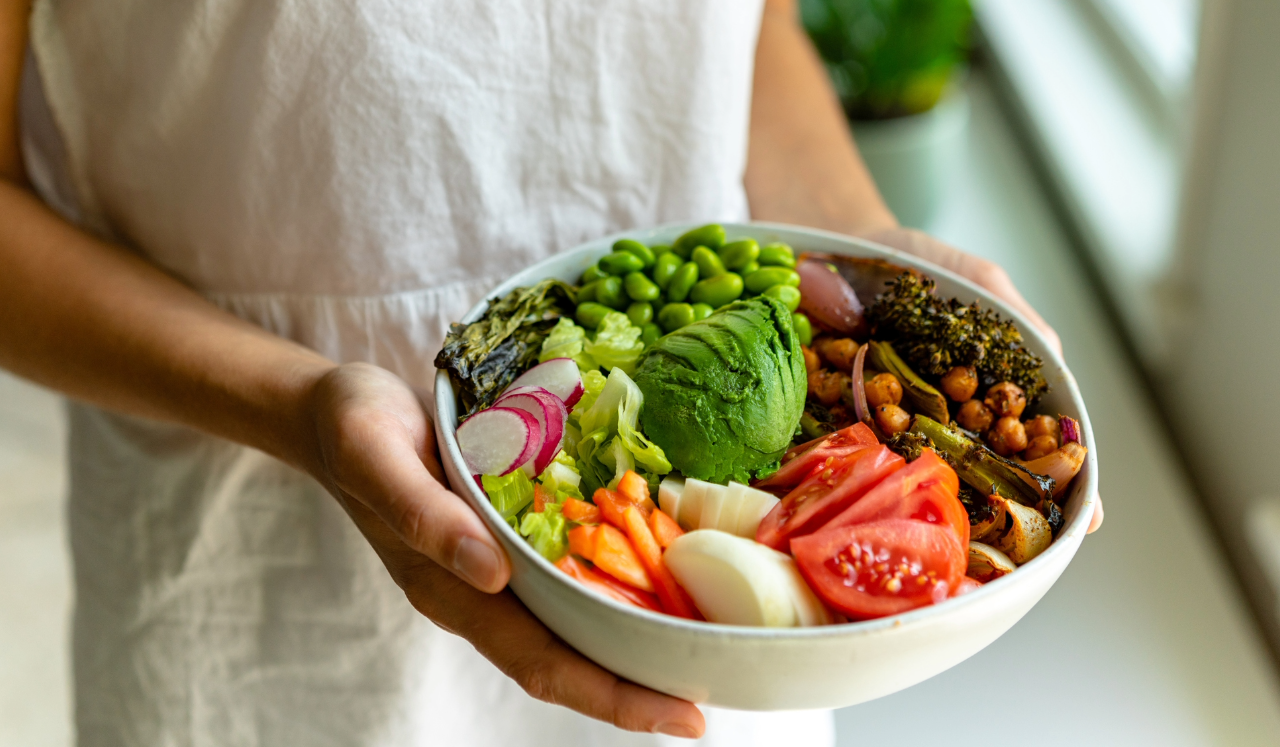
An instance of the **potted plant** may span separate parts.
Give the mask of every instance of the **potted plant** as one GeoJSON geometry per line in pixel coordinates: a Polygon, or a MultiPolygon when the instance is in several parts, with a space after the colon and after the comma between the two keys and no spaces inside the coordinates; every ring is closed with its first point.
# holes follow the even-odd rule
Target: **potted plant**
{"type": "Polygon", "coordinates": [[[969,0],[801,0],[802,19],[823,60],[852,125],[859,148],[888,205],[905,225],[926,228],[937,209],[945,183],[962,145],[968,118],[968,102],[957,84],[969,55],[972,15],[969,0]]]}

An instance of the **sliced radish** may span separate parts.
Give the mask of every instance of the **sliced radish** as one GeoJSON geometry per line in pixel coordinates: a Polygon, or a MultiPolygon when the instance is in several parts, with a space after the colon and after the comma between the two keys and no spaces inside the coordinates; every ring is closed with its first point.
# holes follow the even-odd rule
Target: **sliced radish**
{"type": "Polygon", "coordinates": [[[540,387],[522,387],[517,391],[505,394],[498,399],[495,406],[522,410],[532,415],[537,422],[539,437],[532,460],[532,476],[537,477],[553,461],[562,444],[567,413],[566,407],[559,397],[540,387]]]}
{"type": "Polygon", "coordinates": [[[515,379],[507,391],[509,392],[519,387],[534,386],[543,388],[560,399],[567,408],[572,408],[582,396],[584,389],[581,373],[575,361],[570,358],[554,358],[534,366],[515,379]]]}
{"type": "Polygon", "coordinates": [[[474,475],[505,475],[517,469],[532,457],[541,440],[539,425],[534,416],[523,410],[504,407],[492,407],[468,417],[457,429],[456,438],[464,459],[474,475]]]}

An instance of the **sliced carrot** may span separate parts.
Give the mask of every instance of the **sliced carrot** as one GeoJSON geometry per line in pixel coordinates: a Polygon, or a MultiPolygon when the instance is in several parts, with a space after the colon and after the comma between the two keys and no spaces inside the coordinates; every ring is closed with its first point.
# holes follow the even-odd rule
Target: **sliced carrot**
{"type": "Polygon", "coordinates": [[[649,515],[648,525],[658,544],[665,550],[676,539],[685,533],[674,520],[664,512],[660,510],[656,510],[649,515]]]}
{"type": "Polygon", "coordinates": [[[627,532],[640,560],[644,565],[654,583],[655,590],[665,611],[672,615],[693,619],[700,619],[695,606],[692,601],[665,565],[662,555],[662,550],[646,522],[642,512],[638,507],[632,506],[625,511],[624,516],[627,532]]]}
{"type": "Polygon", "coordinates": [[[544,511],[545,506],[547,502],[545,492],[540,483],[534,483],[534,497],[532,511],[536,513],[540,513],[544,511]]]}
{"type": "Polygon", "coordinates": [[[651,498],[648,483],[645,479],[633,470],[627,470],[619,481],[617,492],[628,502],[640,508],[646,516],[653,511],[656,507],[651,498]]]}
{"type": "Polygon", "coordinates": [[[571,555],[566,555],[555,563],[556,567],[584,585],[618,601],[658,612],[663,611],[658,600],[654,595],[626,585],[585,565],[571,555]]]}
{"type": "Polygon", "coordinates": [[[599,527],[595,525],[582,525],[568,531],[568,540],[570,552],[578,555],[588,560],[593,560],[595,556],[595,536],[599,527]]]}
{"type": "Polygon", "coordinates": [[[598,524],[601,520],[599,508],[588,502],[569,497],[564,501],[562,514],[568,520],[583,524],[598,524]]]}
{"type": "Polygon", "coordinates": [[[651,592],[655,590],[653,582],[627,536],[611,525],[605,524],[599,526],[595,536],[595,552],[593,562],[598,569],[625,583],[645,591],[651,592]]]}
{"type": "Polygon", "coordinates": [[[624,528],[622,515],[626,508],[631,504],[619,494],[605,488],[600,488],[593,494],[593,500],[600,513],[601,518],[606,522],[620,529],[624,528]]]}

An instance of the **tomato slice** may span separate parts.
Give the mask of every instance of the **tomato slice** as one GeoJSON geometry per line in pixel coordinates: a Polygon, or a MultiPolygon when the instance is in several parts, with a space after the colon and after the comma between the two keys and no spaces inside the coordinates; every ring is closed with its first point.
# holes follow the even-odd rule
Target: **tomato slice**
{"type": "Polygon", "coordinates": [[[859,445],[856,449],[841,456],[829,457],[818,470],[788,494],[759,524],[756,541],[778,550],[785,551],[788,540],[817,530],[860,498],[871,488],[904,467],[906,461],[883,445],[871,446],[859,445]]]}
{"type": "Polygon", "coordinates": [[[954,470],[931,449],[925,449],[915,461],[888,477],[866,493],[863,497],[829,522],[824,528],[865,523],[889,519],[912,519],[951,527],[963,548],[968,546],[970,530],[968,513],[958,498],[959,480],[954,470]]]}
{"type": "Polygon", "coordinates": [[[761,489],[773,489],[792,488],[799,484],[828,458],[840,458],[863,448],[879,444],[872,430],[860,422],[849,427],[794,448],[784,456],[782,467],[770,477],[754,483],[753,487],[761,489]]]}
{"type": "Polygon", "coordinates": [[[800,571],[815,593],[824,603],[854,619],[868,619],[896,614],[945,600],[959,585],[966,569],[967,556],[948,527],[908,519],[894,519],[827,529],[791,541],[791,548],[800,571]]]}

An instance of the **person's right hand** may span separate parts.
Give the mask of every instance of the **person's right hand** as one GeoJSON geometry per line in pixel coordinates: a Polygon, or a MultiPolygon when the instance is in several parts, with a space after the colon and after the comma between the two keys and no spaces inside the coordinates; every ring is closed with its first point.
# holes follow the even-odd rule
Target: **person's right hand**
{"type": "Polygon", "coordinates": [[[620,679],[578,654],[549,631],[505,588],[510,574],[509,559],[480,519],[461,498],[449,491],[438,459],[433,427],[418,396],[406,383],[389,372],[368,364],[349,364],[335,368],[316,383],[307,409],[318,452],[309,471],[335,496],[365,536],[414,607],[440,627],[465,639],[534,698],[564,706],[627,730],[657,732],[684,737],[699,737],[705,729],[704,717],[694,705],[620,679]]]}

